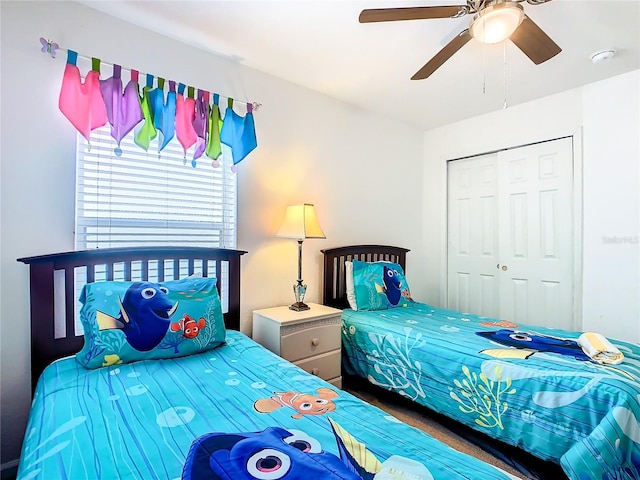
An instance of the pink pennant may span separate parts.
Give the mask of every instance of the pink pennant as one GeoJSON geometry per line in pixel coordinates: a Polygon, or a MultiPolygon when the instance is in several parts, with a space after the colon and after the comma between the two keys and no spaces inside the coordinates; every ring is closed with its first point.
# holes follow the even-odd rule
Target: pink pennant
{"type": "Polygon", "coordinates": [[[99,72],[92,70],[87,74],[83,84],[79,70],[75,64],[66,63],[59,99],[59,109],[82,135],[89,141],[90,131],[107,124],[107,115],[99,84],[99,72]]]}
{"type": "Polygon", "coordinates": [[[176,121],[175,119],[176,134],[179,141],[183,147],[185,154],[188,149],[196,143],[197,139],[197,135],[192,123],[195,117],[195,99],[191,98],[184,98],[182,93],[177,93],[176,110],[176,121]]]}

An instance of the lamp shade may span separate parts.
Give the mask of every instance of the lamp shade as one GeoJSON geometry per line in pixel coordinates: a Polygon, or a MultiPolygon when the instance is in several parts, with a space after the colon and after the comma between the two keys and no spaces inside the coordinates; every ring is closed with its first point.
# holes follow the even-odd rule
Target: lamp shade
{"type": "Polygon", "coordinates": [[[276,237],[297,239],[301,240],[309,238],[326,238],[318,222],[313,203],[300,205],[288,206],[283,220],[276,234],[276,237]]]}
{"type": "Polygon", "coordinates": [[[490,44],[502,41],[510,37],[520,25],[524,18],[524,12],[522,6],[513,2],[498,3],[485,8],[472,20],[470,27],[470,32],[473,37],[483,43],[490,44]]]}

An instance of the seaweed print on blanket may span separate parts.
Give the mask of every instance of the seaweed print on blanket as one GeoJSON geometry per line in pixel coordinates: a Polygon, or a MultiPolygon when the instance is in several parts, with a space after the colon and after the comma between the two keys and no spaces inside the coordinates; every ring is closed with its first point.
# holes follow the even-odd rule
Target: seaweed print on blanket
{"type": "Polygon", "coordinates": [[[393,390],[414,401],[420,397],[424,398],[425,394],[420,384],[422,373],[422,366],[419,361],[411,359],[411,353],[413,349],[419,349],[427,343],[422,339],[422,334],[418,332],[412,340],[411,336],[412,328],[404,327],[405,338],[397,337],[390,333],[384,334],[369,333],[369,339],[374,343],[375,347],[370,354],[367,354],[367,359],[372,362],[375,370],[379,377],[368,376],[369,382],[389,390],[393,390]]]}
{"type": "Polygon", "coordinates": [[[508,408],[508,403],[501,398],[505,393],[510,395],[516,392],[516,388],[511,388],[512,382],[511,378],[506,378],[503,385],[501,366],[496,365],[493,374],[495,381],[482,372],[478,376],[476,372],[471,372],[465,364],[462,369],[466,378],[459,380],[454,378],[454,384],[459,391],[459,395],[451,389],[450,394],[451,398],[460,403],[459,408],[463,413],[474,413],[478,415],[474,422],[479,426],[489,428],[498,427],[503,430],[502,416],[508,408]]]}

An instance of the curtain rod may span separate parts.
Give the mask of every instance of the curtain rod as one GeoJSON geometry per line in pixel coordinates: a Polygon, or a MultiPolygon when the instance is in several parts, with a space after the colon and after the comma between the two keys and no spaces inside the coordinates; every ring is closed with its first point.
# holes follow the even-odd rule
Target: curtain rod
{"type": "MultiPolygon", "coordinates": [[[[40,37],[40,42],[42,46],[41,52],[50,56],[54,59],[62,58],[55,55],[60,52],[68,53],[68,49],[61,48],[56,42],[40,37]]],[[[233,98],[233,103],[241,103],[245,105],[252,105],[254,113],[263,105],[261,103],[244,101],[233,98]]],[[[91,57],[81,54],[77,54],[78,57],[90,62],[96,57],[91,57]]],[[[100,59],[101,65],[109,66],[113,68],[114,64],[100,59]]],[[[121,69],[128,72],[135,69],[121,66],[121,69]]],[[[140,75],[148,74],[150,73],[138,71],[140,75]]],[[[150,74],[157,78],[164,78],[157,75],[150,74]]],[[[220,96],[231,99],[232,98],[221,94],[220,96]]],[[[203,91],[209,91],[205,89],[199,89],[203,91]]],[[[215,94],[215,92],[210,92],[211,94],[215,94]]],[[[197,89],[199,87],[193,87],[197,89]]]]}

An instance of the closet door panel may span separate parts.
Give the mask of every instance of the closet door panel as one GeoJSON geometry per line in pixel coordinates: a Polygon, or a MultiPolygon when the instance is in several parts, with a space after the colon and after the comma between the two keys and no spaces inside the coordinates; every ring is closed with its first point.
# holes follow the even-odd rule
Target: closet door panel
{"type": "Polygon", "coordinates": [[[500,280],[500,313],[502,318],[530,324],[569,329],[573,328],[573,220],[572,209],[573,187],[572,139],[562,139],[499,152],[500,175],[499,212],[499,246],[501,271],[500,280]]]}
{"type": "Polygon", "coordinates": [[[449,163],[448,177],[449,181],[448,214],[449,229],[448,236],[448,306],[460,311],[477,313],[487,316],[497,316],[499,312],[498,295],[499,281],[496,268],[498,243],[497,234],[497,155],[493,154],[477,159],[461,160],[449,163]]]}

